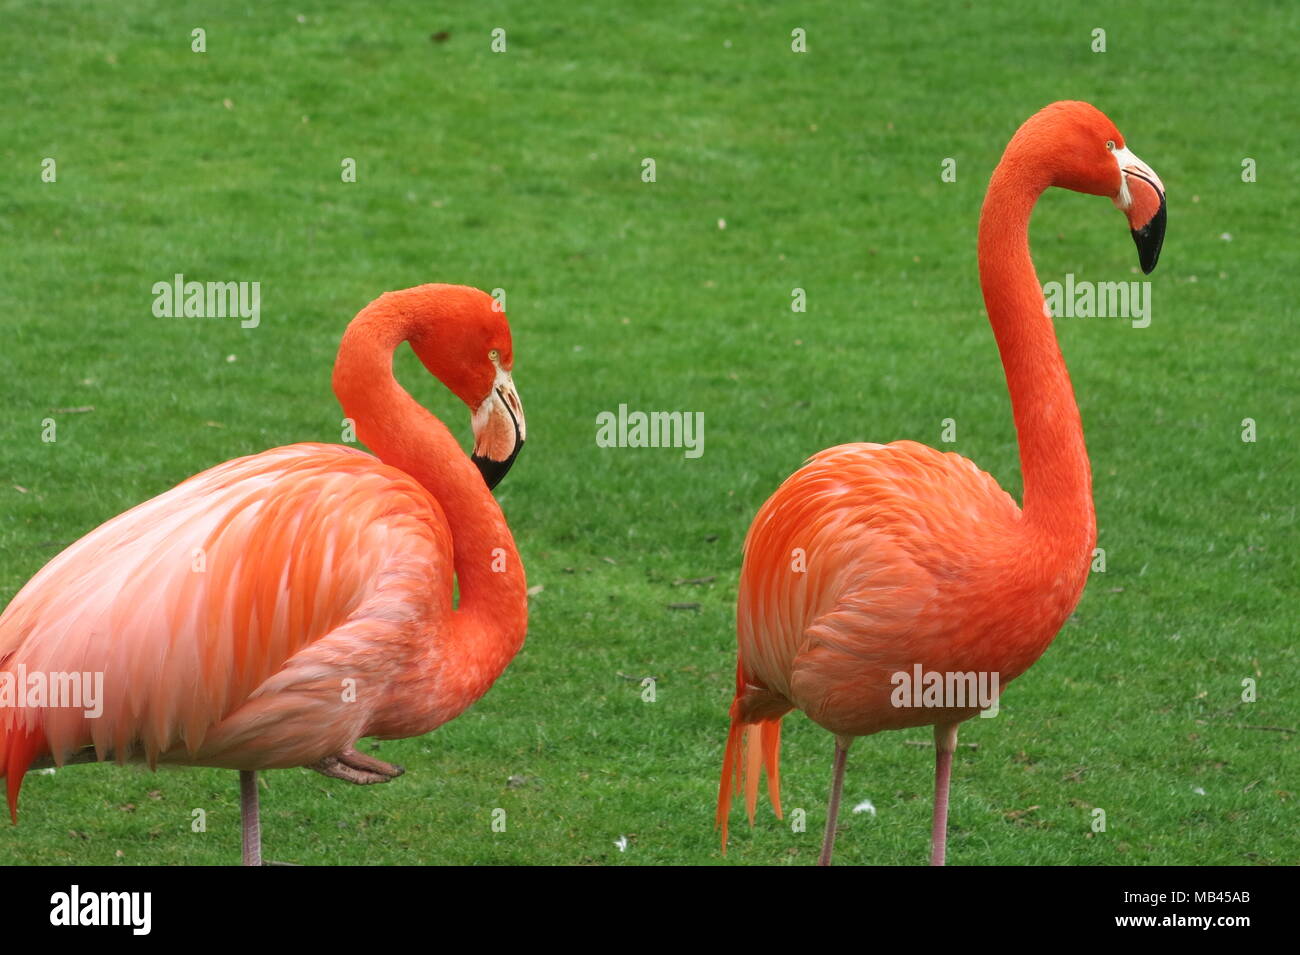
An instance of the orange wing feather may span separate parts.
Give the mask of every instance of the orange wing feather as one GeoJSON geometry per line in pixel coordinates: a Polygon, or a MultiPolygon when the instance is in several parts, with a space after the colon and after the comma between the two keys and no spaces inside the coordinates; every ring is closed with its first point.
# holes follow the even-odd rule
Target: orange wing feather
{"type": "Polygon", "coordinates": [[[456,714],[438,703],[435,685],[418,685],[438,668],[423,665],[437,650],[437,627],[452,611],[452,545],[438,502],[413,478],[356,449],[301,443],[221,464],[111,520],[70,546],[32,578],[0,616],[0,673],[103,673],[103,713],[93,718],[80,708],[0,708],[0,775],[7,775],[11,813],[25,769],[43,755],[57,764],[93,745],[95,757],[259,769],[309,764],[365,736],[425,733],[456,714]],[[402,694],[384,692],[400,682],[402,694]]]}
{"type": "Polygon", "coordinates": [[[779,720],[793,708],[802,709],[816,722],[838,735],[860,736],[891,728],[934,723],[943,710],[893,707],[891,675],[919,663],[927,670],[998,670],[1003,684],[1027,668],[1042,650],[1041,632],[1050,627],[1031,575],[1007,558],[1021,510],[997,482],[967,459],[907,440],[888,444],[848,444],[822,451],[786,480],[759,511],[747,536],[738,597],[738,672],[717,814],[724,833],[732,791],[744,787],[752,821],[760,759],[769,776],[769,792],[779,815],[779,720]],[[746,735],[750,754],[742,754],[746,735]]]}

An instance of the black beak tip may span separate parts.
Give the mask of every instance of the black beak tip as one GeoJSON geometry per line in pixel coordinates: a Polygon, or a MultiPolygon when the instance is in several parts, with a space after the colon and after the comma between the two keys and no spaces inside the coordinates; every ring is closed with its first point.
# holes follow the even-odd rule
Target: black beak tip
{"type": "Polygon", "coordinates": [[[1150,274],[1156,267],[1162,247],[1167,219],[1165,198],[1162,194],[1159,209],[1149,222],[1140,230],[1130,230],[1138,250],[1140,266],[1144,274],[1150,274]]]}
{"type": "Polygon", "coordinates": [[[489,490],[494,489],[511,468],[524,442],[518,441],[509,457],[501,462],[488,457],[476,455],[471,455],[471,459],[478,468],[489,490]]]}

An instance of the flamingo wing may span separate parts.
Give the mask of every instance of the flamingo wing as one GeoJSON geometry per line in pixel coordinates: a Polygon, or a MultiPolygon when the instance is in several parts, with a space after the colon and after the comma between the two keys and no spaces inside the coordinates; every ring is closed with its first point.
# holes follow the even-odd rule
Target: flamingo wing
{"type": "Polygon", "coordinates": [[[11,812],[22,776],[33,759],[46,754],[59,764],[74,752],[93,745],[96,758],[139,758],[249,769],[303,764],[337,751],[381,719],[375,684],[399,679],[429,635],[421,630],[452,612],[451,537],[439,504],[414,479],[357,449],[301,443],[228,462],[203,473],[109,521],[68,547],[32,578],[0,616],[0,675],[102,674],[101,713],[77,707],[0,708],[0,775],[8,775],[11,812]],[[348,677],[370,683],[347,698],[348,677]]]}
{"type": "Polygon", "coordinates": [[[1019,509],[997,482],[967,459],[908,441],[887,444],[848,444],[816,454],[774,493],[757,515],[746,541],[738,613],[740,709],[767,720],[796,705],[833,732],[863,735],[910,716],[887,706],[892,673],[943,659],[946,668],[961,655],[954,646],[980,636],[963,630],[963,622],[977,616],[965,602],[981,591],[975,581],[999,570],[988,562],[1019,517],[1019,509]]]}

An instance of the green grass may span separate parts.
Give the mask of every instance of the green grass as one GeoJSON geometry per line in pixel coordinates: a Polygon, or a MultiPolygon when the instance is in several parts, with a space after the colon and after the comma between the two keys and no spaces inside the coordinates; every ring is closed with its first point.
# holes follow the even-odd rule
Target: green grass
{"type": "MultiPolygon", "coordinates": [[[[538,593],[524,651],[480,704],[433,735],[377,748],[409,769],[395,784],[357,789],[301,769],[267,774],[263,808],[267,857],[304,863],[719,863],[711,816],[734,669],[733,613],[742,538],[757,507],[809,453],[843,441],[911,438],[938,445],[943,418],[957,419],[955,446],[1019,495],[1018,457],[1005,386],[978,290],[973,238],[987,177],[1015,126],[1048,101],[1082,97],[1103,108],[1169,186],[1169,227],[1146,330],[1112,319],[1062,319],[1057,324],[1084,415],[1106,562],[1055,645],[1006,695],[1000,718],[968,722],[953,776],[951,864],[1300,863],[1295,735],[1251,727],[1297,725],[1297,318],[1293,294],[1300,146],[1286,112],[1300,7],[1268,3],[937,5],[807,3],[783,12],[765,4],[476,3],[473,13],[431,13],[426,3],[303,2],[292,12],[220,2],[201,15],[164,2],[36,4],[0,2],[4,135],[0,142],[0,315],[0,604],[59,550],[101,522],[208,465],[284,443],[340,440],[330,367],[345,322],[379,292],[435,280],[506,288],[530,443],[499,492],[538,593]],[[595,447],[595,416],[619,405],[705,412],[705,454],[595,447]],[[179,272],[191,279],[261,281],[262,323],[152,317],[150,286],[179,272]],[[807,29],[809,53],[790,53],[792,28],[807,29]],[[490,53],[489,32],[507,28],[508,53],[490,53]],[[358,183],[340,182],[342,158],[358,160],[358,183]],[[658,678],[657,702],[641,702],[643,675],[658,678]],[[40,182],[42,158],[57,159],[58,183],[40,182]],[[790,312],[792,288],[807,289],[808,313],[790,312]],[[1107,29],[1107,53],[1090,52],[1092,28],[1107,29]],[[1239,702],[1244,678],[1258,680],[1258,702],[1239,702]],[[939,181],[944,157],[958,159],[957,182],[939,181]],[[1257,160],[1258,182],[1241,182],[1241,158],[1257,160]],[[189,51],[194,27],[207,30],[207,53],[189,51]],[[57,419],[57,443],[40,441],[43,418],[57,419]],[[657,160],[657,183],[641,182],[642,158],[657,160]],[[1106,810],[1107,832],[1090,832],[1092,808],[1106,810]],[[1240,440],[1245,417],[1257,421],[1258,442],[1240,440]],[[491,831],[492,809],[507,810],[507,831],[491,831]]],[[[235,774],[100,766],[28,777],[20,827],[0,826],[0,863],[232,864],[239,856],[235,774]],[[192,809],[207,811],[207,833],[191,833],[192,809]]],[[[846,803],[871,798],[878,815],[844,813],[839,862],[916,865],[927,859],[932,753],[921,730],[861,740],[850,757],[846,803]]],[[[1053,191],[1033,219],[1034,254],[1041,278],[1132,279],[1137,258],[1121,216],[1101,199],[1053,191]]],[[[801,714],[787,721],[785,806],[808,810],[805,834],[763,812],[752,832],[737,819],[728,864],[809,863],[817,851],[833,743],[801,714]]],[[[467,414],[405,353],[397,372],[418,397],[467,436],[467,414]]]]}

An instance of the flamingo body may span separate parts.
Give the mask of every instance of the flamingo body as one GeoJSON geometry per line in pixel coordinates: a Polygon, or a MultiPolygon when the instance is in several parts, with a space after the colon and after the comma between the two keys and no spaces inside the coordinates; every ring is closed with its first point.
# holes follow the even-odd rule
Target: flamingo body
{"type": "Polygon", "coordinates": [[[892,676],[920,664],[925,671],[997,671],[1004,683],[1021,674],[1042,652],[1076,604],[1085,583],[1091,538],[1067,562],[1069,573],[1061,581],[1041,579],[1053,569],[1020,559],[1021,510],[997,482],[967,459],[907,440],[888,444],[849,444],[822,451],[784,482],[758,512],[747,539],[738,600],[739,672],[743,685],[735,704],[744,723],[796,707],[834,734],[856,736],[968,717],[975,712],[894,706],[892,676]]]}
{"type": "Polygon", "coordinates": [[[0,619],[0,658],[23,662],[27,671],[104,673],[104,711],[96,719],[73,707],[27,712],[26,730],[38,722],[50,754],[58,761],[91,744],[98,758],[141,759],[251,770],[311,764],[364,736],[401,737],[424,734],[459,714],[468,695],[443,683],[449,678],[437,657],[451,609],[452,538],[439,503],[416,480],[360,451],[337,446],[298,444],[223,463],[109,521],[64,550],[23,588],[0,619]],[[355,702],[345,691],[356,682],[355,702]]]}

